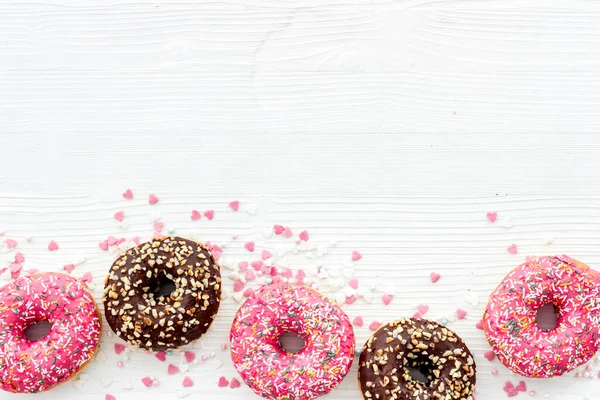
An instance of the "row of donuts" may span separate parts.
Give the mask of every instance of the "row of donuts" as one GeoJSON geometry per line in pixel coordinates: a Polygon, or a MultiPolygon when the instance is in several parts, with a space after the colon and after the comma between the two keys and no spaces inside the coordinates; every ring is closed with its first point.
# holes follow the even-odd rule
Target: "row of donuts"
{"type": "MultiPolygon", "coordinates": [[[[318,292],[305,286],[278,283],[264,286],[247,299],[237,312],[230,333],[232,360],[241,377],[255,393],[270,399],[312,399],[328,393],[347,375],[355,355],[355,339],[349,318],[340,308],[318,292]],[[278,340],[284,332],[294,332],[305,340],[305,346],[297,353],[286,352],[278,340]]],[[[482,322],[489,343],[501,362],[516,373],[531,377],[549,377],[563,374],[588,361],[599,348],[600,275],[584,264],[565,256],[532,258],[507,275],[490,297],[482,322]],[[553,304],[557,313],[557,327],[544,331],[536,323],[536,311],[547,303],[553,304]]],[[[105,317],[110,327],[120,338],[137,347],[152,351],[174,349],[194,341],[208,330],[218,311],[221,297],[220,269],[205,245],[182,238],[169,236],[143,243],[127,251],[114,262],[105,281],[103,298],[105,317]],[[175,288],[170,294],[162,295],[157,289],[171,281],[175,288]]],[[[43,273],[22,277],[0,288],[0,388],[11,392],[32,393],[47,390],[73,377],[92,359],[99,345],[101,333],[101,317],[93,299],[82,282],[63,274],[43,273]],[[43,320],[50,322],[51,328],[45,338],[31,342],[24,336],[27,326],[43,320]]],[[[359,382],[364,399],[472,399],[476,376],[475,359],[462,340],[448,328],[433,321],[404,318],[384,325],[371,336],[360,353],[359,382]],[[424,379],[413,379],[411,369],[420,371],[424,379]]]]}

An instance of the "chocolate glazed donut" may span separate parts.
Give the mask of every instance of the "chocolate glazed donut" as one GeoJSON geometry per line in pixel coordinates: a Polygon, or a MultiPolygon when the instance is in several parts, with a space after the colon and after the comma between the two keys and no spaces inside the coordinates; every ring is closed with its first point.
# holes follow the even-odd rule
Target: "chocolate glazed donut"
{"type": "Polygon", "coordinates": [[[129,250],[115,261],[106,279],[103,299],[106,318],[111,328],[117,335],[131,344],[147,350],[156,351],[177,348],[197,339],[208,330],[217,313],[220,304],[221,290],[220,269],[207,248],[202,244],[178,237],[162,237],[142,244],[129,250]],[[163,284],[171,280],[175,288],[169,296],[160,296],[156,291],[163,284]]]}
{"type": "Polygon", "coordinates": [[[359,361],[359,384],[365,400],[386,400],[390,399],[407,400],[471,400],[476,380],[476,368],[473,356],[460,338],[452,331],[434,321],[406,318],[384,325],[369,338],[361,353],[359,361]],[[418,369],[428,382],[422,382],[411,377],[409,369],[418,369]]]}

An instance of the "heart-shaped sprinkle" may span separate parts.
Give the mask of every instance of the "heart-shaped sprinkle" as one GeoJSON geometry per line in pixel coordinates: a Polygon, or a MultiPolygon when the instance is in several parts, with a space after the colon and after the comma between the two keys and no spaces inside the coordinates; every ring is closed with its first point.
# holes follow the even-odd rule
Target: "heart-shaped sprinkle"
{"type": "Polygon", "coordinates": [[[149,377],[145,377],[141,380],[144,385],[149,388],[150,387],[151,387],[153,383],[153,379],[149,377]]]}
{"type": "Polygon", "coordinates": [[[385,294],[383,295],[382,296],[382,300],[384,304],[384,305],[388,306],[386,305],[390,304],[393,298],[393,296],[389,294],[385,294]]]}
{"type": "Polygon", "coordinates": [[[518,395],[518,390],[515,388],[511,388],[507,390],[507,393],[508,397],[513,397],[518,395]]]}
{"type": "Polygon", "coordinates": [[[5,244],[8,249],[12,249],[16,247],[17,246],[17,242],[13,239],[9,239],[11,238],[5,240],[5,244]]]}
{"type": "Polygon", "coordinates": [[[480,330],[483,330],[483,322],[484,321],[480,320],[476,323],[475,327],[480,330]]]}
{"type": "Polygon", "coordinates": [[[23,263],[25,260],[25,258],[21,252],[16,252],[14,256],[14,262],[17,263],[23,263]]]}
{"type": "Polygon", "coordinates": [[[273,226],[273,230],[276,235],[280,235],[284,230],[284,227],[276,224],[276,225],[273,226]]]}
{"type": "Polygon", "coordinates": [[[255,248],[255,243],[252,241],[248,242],[243,246],[250,252],[254,252],[255,248]]]}
{"type": "Polygon", "coordinates": [[[289,227],[285,227],[283,231],[281,232],[281,236],[288,238],[292,236],[293,235],[292,231],[289,227]]]}
{"type": "Polygon", "coordinates": [[[110,394],[106,394],[105,399],[106,400],[116,400],[116,397],[110,394]]]}
{"type": "Polygon", "coordinates": [[[99,241],[99,246],[102,250],[107,251],[108,251],[109,246],[107,241],[105,240],[100,242],[99,241]]]}
{"type": "Polygon", "coordinates": [[[191,387],[195,384],[194,383],[189,377],[185,377],[182,384],[184,388],[185,387],[191,387]]]}
{"type": "Polygon", "coordinates": [[[123,211],[119,211],[114,214],[114,217],[117,221],[122,222],[124,219],[124,213],[123,211]]]}
{"type": "Polygon", "coordinates": [[[232,378],[229,386],[233,389],[238,388],[242,385],[241,384],[236,378],[232,378]]]}
{"type": "Polygon", "coordinates": [[[114,346],[114,350],[117,355],[121,354],[125,349],[126,348],[125,345],[119,343],[115,343],[114,346]]]}
{"type": "Polygon", "coordinates": [[[369,325],[369,329],[372,331],[377,331],[381,325],[378,321],[374,321],[369,325]]]}
{"type": "Polygon", "coordinates": [[[412,317],[412,318],[416,318],[418,319],[422,318],[422,316],[418,311],[414,313],[412,317]]]}
{"type": "Polygon", "coordinates": [[[249,265],[248,262],[243,261],[239,263],[238,262],[238,267],[241,271],[245,271],[247,270],[249,265]]]}
{"type": "Polygon", "coordinates": [[[254,292],[253,288],[249,287],[243,292],[244,297],[249,297],[253,295],[254,293],[254,292]]]}
{"type": "Polygon", "coordinates": [[[362,327],[364,322],[362,316],[358,316],[354,318],[353,323],[353,324],[357,326],[362,327]]]}
{"type": "Polygon", "coordinates": [[[439,273],[435,272],[431,272],[430,276],[432,284],[433,283],[435,283],[440,279],[441,275],[439,273]]]}
{"type": "Polygon", "coordinates": [[[352,257],[351,255],[352,261],[357,261],[361,259],[362,257],[361,253],[359,251],[355,250],[352,251],[352,257]]]}
{"type": "Polygon", "coordinates": [[[157,232],[162,232],[162,231],[164,228],[164,223],[159,221],[153,223],[153,227],[156,233],[157,232]]]}
{"type": "Polygon", "coordinates": [[[57,243],[53,240],[51,240],[48,245],[48,250],[50,251],[54,251],[59,249],[59,247],[57,243]]]}
{"type": "Polygon", "coordinates": [[[166,352],[164,351],[160,351],[156,353],[155,356],[157,359],[163,362],[166,360],[166,352]]]}
{"type": "Polygon", "coordinates": [[[350,296],[346,296],[346,300],[345,301],[348,305],[352,304],[357,300],[356,296],[352,295],[350,296]]]}
{"type": "Polygon", "coordinates": [[[497,213],[495,212],[487,212],[487,214],[486,214],[489,221],[493,223],[496,221],[497,217],[497,213]]]}
{"type": "Polygon", "coordinates": [[[457,309],[456,311],[456,315],[458,319],[462,320],[463,319],[467,316],[467,311],[462,309],[457,309]]]}
{"type": "Polygon", "coordinates": [[[234,292],[239,292],[244,289],[244,283],[238,280],[237,279],[234,283],[233,288],[234,288],[234,292]]]}
{"type": "Polygon", "coordinates": [[[133,191],[132,193],[131,189],[127,189],[122,195],[125,199],[129,200],[133,199],[133,191]]]}
{"type": "Polygon", "coordinates": [[[511,244],[511,245],[507,247],[508,254],[509,253],[514,255],[517,254],[518,250],[517,245],[515,244],[511,244]]]}
{"type": "Polygon", "coordinates": [[[184,354],[186,361],[189,363],[193,362],[196,357],[196,354],[193,352],[189,351],[185,351],[184,354]]]}
{"type": "Polygon", "coordinates": [[[291,279],[293,275],[293,272],[289,269],[284,269],[281,274],[282,277],[286,278],[291,279]]]}
{"type": "Polygon", "coordinates": [[[301,281],[307,276],[303,270],[298,270],[296,273],[296,280],[301,281]]]}
{"type": "Polygon", "coordinates": [[[514,389],[514,385],[510,381],[506,381],[503,387],[503,389],[506,393],[507,392],[511,389],[514,389]]]}
{"type": "Polygon", "coordinates": [[[233,201],[229,203],[229,206],[232,210],[237,212],[239,208],[239,201],[233,201]]]}
{"type": "Polygon", "coordinates": [[[494,360],[495,356],[494,352],[492,351],[487,351],[484,353],[484,357],[490,361],[494,360]]]}
{"type": "Polygon", "coordinates": [[[208,210],[204,212],[204,215],[207,219],[212,220],[214,217],[214,210],[208,210]]]}
{"type": "Polygon", "coordinates": [[[115,245],[117,243],[118,239],[116,237],[112,236],[108,236],[106,241],[109,246],[115,245]]]}
{"type": "Polygon", "coordinates": [[[137,236],[135,236],[131,238],[131,241],[135,243],[137,245],[141,244],[140,243],[140,238],[137,236]]]}
{"type": "Polygon", "coordinates": [[[256,277],[256,276],[254,272],[255,271],[249,270],[244,274],[244,278],[248,281],[254,280],[256,277]]]}
{"type": "Polygon", "coordinates": [[[426,304],[419,304],[417,307],[418,311],[421,315],[421,316],[427,313],[429,309],[429,306],[426,304]]]}
{"type": "Polygon", "coordinates": [[[69,273],[69,274],[73,271],[75,267],[74,264],[67,264],[63,266],[63,269],[69,273]]]}
{"type": "Polygon", "coordinates": [[[88,283],[93,281],[93,277],[91,273],[92,272],[87,272],[82,276],[81,281],[85,283],[88,283]]]}
{"type": "Polygon", "coordinates": [[[263,264],[261,260],[257,260],[252,262],[251,261],[251,266],[257,271],[261,269],[263,264]]]}
{"type": "Polygon", "coordinates": [[[350,280],[349,279],[348,284],[351,288],[356,289],[358,288],[358,279],[354,278],[350,280]]]}
{"type": "Polygon", "coordinates": [[[266,260],[272,257],[272,253],[267,250],[263,250],[261,256],[262,259],[265,260],[266,260]]]}
{"type": "Polygon", "coordinates": [[[218,382],[218,386],[221,387],[227,387],[229,385],[229,381],[223,376],[219,378],[218,382]]]}
{"type": "Polygon", "coordinates": [[[159,201],[158,197],[153,194],[151,194],[149,195],[149,199],[148,201],[150,205],[154,205],[158,203],[159,201]]]}
{"type": "Polygon", "coordinates": [[[168,367],[168,374],[170,375],[174,375],[178,373],[179,372],[179,368],[176,366],[172,364],[169,364],[168,367]]]}
{"type": "Polygon", "coordinates": [[[195,220],[193,221],[200,219],[202,215],[201,214],[200,212],[196,210],[192,210],[191,215],[191,220],[195,220]]]}
{"type": "Polygon", "coordinates": [[[526,383],[524,381],[520,381],[516,387],[515,388],[517,391],[524,392],[527,390],[526,383]]]}
{"type": "Polygon", "coordinates": [[[305,230],[299,234],[299,239],[303,241],[308,241],[309,239],[309,235],[307,231],[305,230]]]}

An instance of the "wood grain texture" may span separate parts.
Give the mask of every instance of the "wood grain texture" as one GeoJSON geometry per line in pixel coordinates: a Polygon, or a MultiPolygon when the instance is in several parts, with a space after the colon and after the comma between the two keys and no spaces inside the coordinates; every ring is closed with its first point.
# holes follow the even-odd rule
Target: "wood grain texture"
{"type": "MultiPolygon", "coordinates": [[[[376,285],[371,305],[360,301],[345,308],[349,315],[384,321],[413,314],[418,303],[430,304],[429,318],[450,317],[458,306],[469,311],[468,319],[450,323],[475,353],[479,367],[477,399],[504,400],[503,382],[520,380],[482,355],[489,347],[475,326],[489,294],[502,277],[528,255],[566,253],[600,269],[600,113],[600,8],[592,1],[555,1],[509,2],[454,0],[352,1],[282,1],[173,2],[44,0],[0,3],[0,231],[19,242],[17,249],[26,256],[25,269],[55,270],[86,257],[73,274],[93,273],[96,299],[100,297],[102,280],[116,254],[102,252],[97,244],[109,235],[151,237],[151,213],[158,212],[167,229],[224,244],[226,265],[258,258],[243,249],[243,242],[255,239],[258,249],[292,248],[290,242],[264,234],[275,223],[291,226],[295,234],[307,228],[314,243],[336,243],[323,258],[290,252],[279,262],[310,270],[320,265],[340,274],[355,248],[363,254],[354,271],[365,290],[376,285]],[[191,210],[215,209],[215,220],[190,221],[191,210]],[[381,304],[385,284],[394,286],[395,298],[387,308],[381,304]],[[129,228],[122,231],[111,215],[123,209],[129,228]],[[125,202],[120,195],[130,186],[136,199],[125,202]],[[226,203],[237,198],[243,204],[237,214],[226,203]],[[484,215],[494,209],[499,221],[491,225],[484,215]],[[149,192],[162,199],[155,207],[147,204],[149,192]],[[45,249],[52,238],[61,246],[56,253],[45,249]],[[428,279],[431,270],[443,277],[435,286],[428,279]],[[505,248],[514,242],[520,253],[512,257],[505,248]],[[247,205],[257,206],[256,216],[243,211],[247,205]]],[[[77,389],[72,382],[35,398],[95,400],[111,392],[118,400],[178,398],[184,374],[168,376],[165,364],[144,353],[132,352],[121,370],[111,346],[117,339],[106,334],[101,357],[84,372],[90,379],[77,389]],[[146,389],[139,379],[150,374],[162,382],[158,388],[146,389]]],[[[215,351],[215,358],[193,366],[188,374],[195,382],[190,395],[215,399],[255,399],[249,389],[218,389],[218,376],[236,377],[227,353],[220,350],[238,304],[228,296],[213,329],[194,351],[200,356],[215,351]]],[[[526,381],[537,397],[570,400],[599,399],[598,364],[592,363],[593,380],[570,375],[550,381],[526,381]]],[[[359,399],[355,366],[346,380],[328,399],[359,399]]],[[[5,246],[0,249],[0,270],[15,257],[5,246]]],[[[369,335],[367,327],[356,329],[359,346],[369,335]]],[[[179,365],[179,353],[168,360],[179,365]]],[[[17,398],[1,392],[0,399],[17,398]]]]}

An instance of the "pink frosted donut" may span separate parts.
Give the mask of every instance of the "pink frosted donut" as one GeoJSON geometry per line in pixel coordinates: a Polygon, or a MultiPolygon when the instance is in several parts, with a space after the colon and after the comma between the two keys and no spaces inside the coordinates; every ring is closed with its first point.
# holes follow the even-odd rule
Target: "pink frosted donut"
{"type": "Polygon", "coordinates": [[[318,292],[305,286],[286,284],[271,284],[263,287],[247,299],[236,314],[230,334],[232,360],[243,380],[258,394],[269,399],[312,399],[327,394],[346,376],[354,359],[355,349],[355,340],[351,323],[347,315],[336,305],[332,303],[318,292]],[[279,336],[286,332],[293,332],[303,337],[306,345],[297,353],[288,353],[279,345],[279,336]]]}
{"type": "Polygon", "coordinates": [[[487,339],[498,358],[504,365],[516,373],[527,377],[542,378],[562,375],[589,360],[597,351],[600,345],[599,325],[600,319],[600,275],[585,264],[564,255],[553,257],[539,257],[531,259],[510,272],[491,295],[483,317],[483,325],[487,339]],[[536,313],[543,305],[553,303],[557,314],[557,323],[555,328],[550,330],[542,330],[536,322],[536,313]]]}
{"type": "Polygon", "coordinates": [[[47,390],[71,378],[91,360],[98,347],[101,334],[101,322],[99,312],[93,299],[82,282],[64,274],[54,273],[41,273],[22,277],[0,288],[0,388],[6,391],[18,393],[34,393],[47,390]],[[23,333],[29,325],[45,320],[51,324],[50,332],[40,340],[30,342],[23,333]]]}

